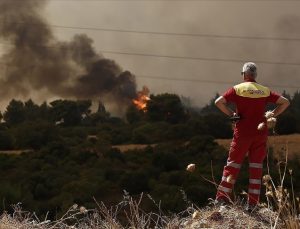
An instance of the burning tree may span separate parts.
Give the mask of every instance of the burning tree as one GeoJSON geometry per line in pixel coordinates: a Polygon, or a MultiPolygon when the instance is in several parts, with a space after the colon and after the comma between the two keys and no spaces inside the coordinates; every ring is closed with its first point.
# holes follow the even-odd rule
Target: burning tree
{"type": "Polygon", "coordinates": [[[148,101],[147,105],[148,105],[146,114],[147,118],[151,121],[164,121],[172,123],[178,123],[186,120],[187,116],[186,112],[182,103],[178,95],[174,94],[164,93],[165,94],[155,95],[157,96],[152,95],[150,100],[148,101]]]}
{"type": "Polygon", "coordinates": [[[137,92],[137,98],[132,100],[133,104],[135,105],[138,110],[141,110],[145,112],[147,111],[147,104],[149,100],[150,102],[149,94],[150,92],[148,88],[149,87],[143,86],[143,89],[141,91],[137,92]]]}

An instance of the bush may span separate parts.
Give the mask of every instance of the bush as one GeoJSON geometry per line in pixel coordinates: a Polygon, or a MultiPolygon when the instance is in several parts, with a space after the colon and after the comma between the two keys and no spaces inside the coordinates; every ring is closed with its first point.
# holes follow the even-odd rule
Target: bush
{"type": "Polygon", "coordinates": [[[15,145],[15,140],[13,136],[11,135],[9,131],[4,130],[0,130],[0,150],[10,150],[14,149],[15,145]]]}

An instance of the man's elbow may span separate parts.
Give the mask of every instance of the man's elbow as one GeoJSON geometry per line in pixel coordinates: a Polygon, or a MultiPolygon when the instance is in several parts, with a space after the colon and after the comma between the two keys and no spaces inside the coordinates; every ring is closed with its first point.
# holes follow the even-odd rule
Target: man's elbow
{"type": "Polygon", "coordinates": [[[283,97],[283,103],[285,107],[288,107],[290,105],[290,101],[286,98],[283,97]]]}
{"type": "Polygon", "coordinates": [[[286,98],[282,96],[281,96],[276,103],[277,105],[282,106],[288,107],[290,105],[290,101],[286,98]]]}
{"type": "Polygon", "coordinates": [[[224,100],[223,96],[218,97],[215,101],[215,104],[217,107],[221,105],[220,104],[224,103],[225,98],[224,100]]]}

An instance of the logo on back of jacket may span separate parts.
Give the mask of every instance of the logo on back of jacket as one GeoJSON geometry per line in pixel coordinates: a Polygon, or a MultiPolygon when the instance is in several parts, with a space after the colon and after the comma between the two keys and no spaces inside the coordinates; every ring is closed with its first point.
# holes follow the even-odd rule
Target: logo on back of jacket
{"type": "Polygon", "coordinates": [[[253,98],[260,98],[267,97],[270,95],[270,91],[269,88],[263,86],[257,83],[251,82],[245,82],[234,86],[234,87],[236,94],[239,96],[253,98]]]}

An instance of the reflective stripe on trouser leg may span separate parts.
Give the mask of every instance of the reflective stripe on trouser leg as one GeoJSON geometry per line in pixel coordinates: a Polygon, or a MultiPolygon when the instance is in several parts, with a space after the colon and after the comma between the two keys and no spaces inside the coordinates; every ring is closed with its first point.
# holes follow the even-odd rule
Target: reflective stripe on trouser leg
{"type": "Polygon", "coordinates": [[[263,165],[263,162],[265,158],[266,154],[267,138],[267,134],[263,135],[258,135],[253,137],[253,141],[249,149],[249,156],[248,154],[249,162],[249,185],[248,196],[248,200],[250,204],[258,204],[259,202],[260,193],[261,187],[261,181],[263,165]]]}
{"type": "Polygon", "coordinates": [[[232,189],[224,187],[224,186],[219,185],[218,190],[222,191],[229,194],[231,193],[232,189]]]}
{"type": "Polygon", "coordinates": [[[222,177],[222,181],[224,181],[231,184],[235,184],[236,180],[234,179],[232,175],[228,175],[230,176],[224,176],[222,177]]]}
{"type": "Polygon", "coordinates": [[[228,201],[230,201],[231,198],[230,197],[233,187],[234,184],[236,180],[235,178],[237,173],[239,173],[239,169],[238,169],[231,167],[225,166],[224,169],[222,179],[218,188],[216,199],[224,199],[228,201]]]}
{"type": "Polygon", "coordinates": [[[237,163],[233,161],[227,161],[227,167],[232,167],[238,169],[240,169],[241,168],[241,164],[237,163]]]}
{"type": "Polygon", "coordinates": [[[260,193],[260,185],[256,185],[258,186],[255,188],[250,188],[249,186],[248,193],[248,202],[249,204],[253,204],[255,205],[259,203],[260,193]]]}
{"type": "MultiPolygon", "coordinates": [[[[256,166],[250,167],[249,165],[249,176],[250,174],[249,183],[248,198],[248,202],[251,204],[257,204],[259,201],[260,194],[261,184],[262,168],[258,168],[261,166],[256,166]]],[[[251,163],[254,164],[256,163],[251,163]]],[[[261,163],[260,165],[262,165],[261,163]]]]}
{"type": "Polygon", "coordinates": [[[250,194],[260,195],[260,189],[249,189],[248,192],[250,194]]]}
{"type": "Polygon", "coordinates": [[[231,186],[232,188],[232,185],[228,183],[221,182],[221,183],[218,187],[218,189],[216,197],[217,200],[222,199],[227,200],[225,201],[230,201],[231,198],[230,197],[232,190],[233,189],[225,186],[231,186]]]}
{"type": "Polygon", "coordinates": [[[255,168],[262,169],[263,168],[263,164],[261,163],[249,163],[249,168],[255,168]]]}
{"type": "Polygon", "coordinates": [[[231,143],[228,157],[226,165],[224,167],[222,180],[218,189],[216,197],[217,201],[219,199],[231,200],[230,195],[232,191],[233,187],[233,185],[235,182],[238,175],[246,153],[248,152],[252,140],[251,138],[238,135],[234,135],[233,139],[231,143]],[[221,188],[224,187],[225,189],[221,188]]]}
{"type": "Polygon", "coordinates": [[[261,179],[249,179],[249,184],[256,184],[260,185],[261,183],[261,179]]]}

